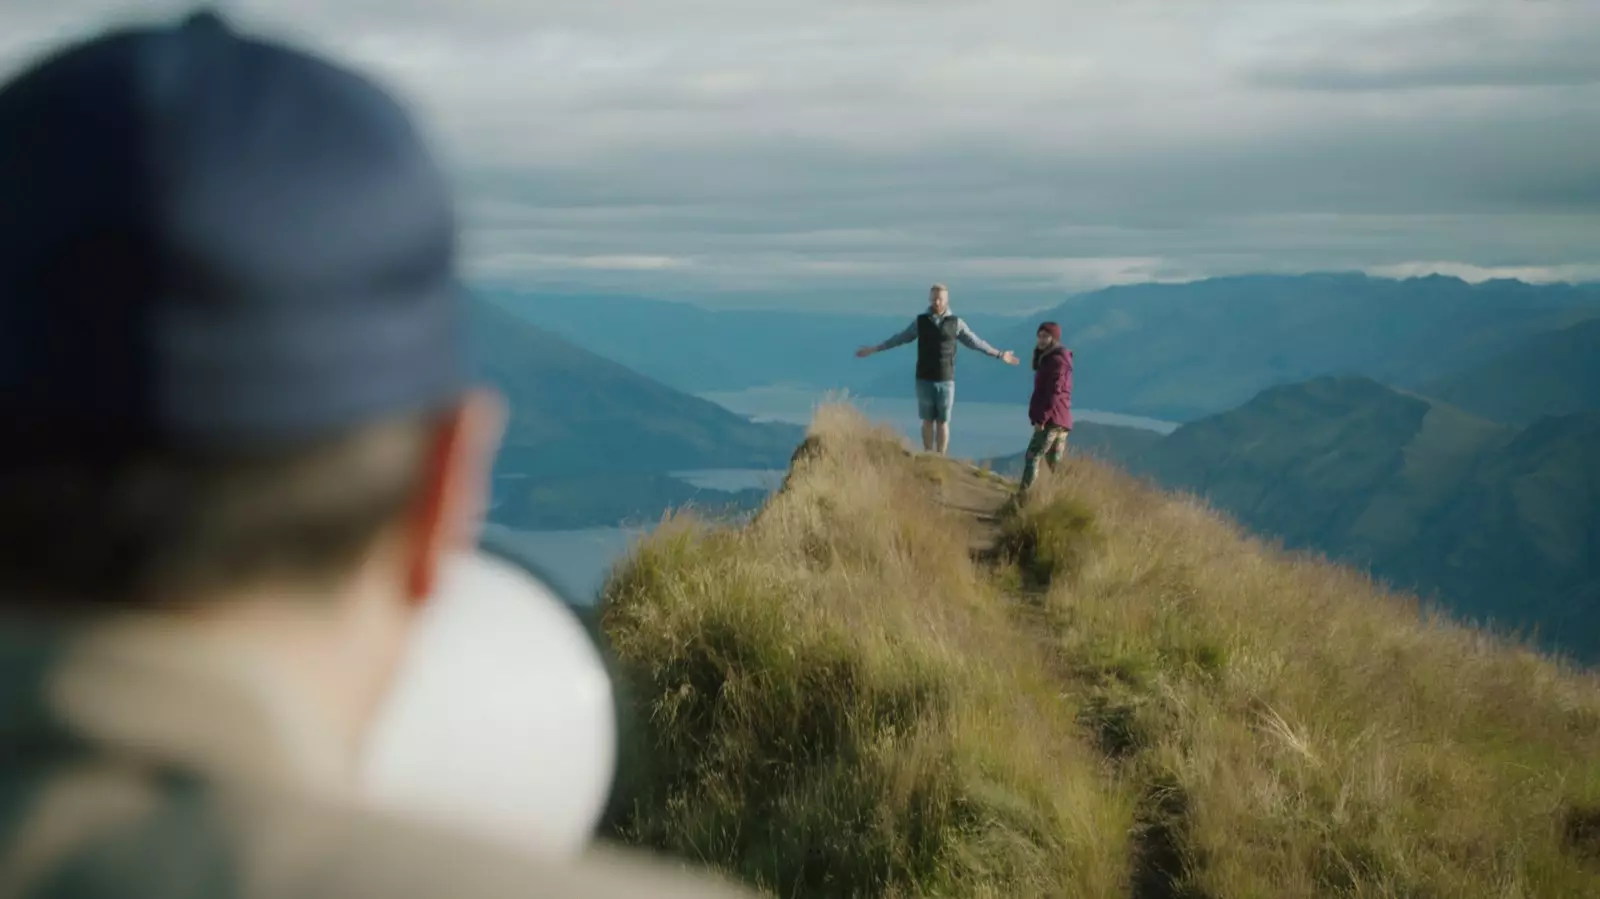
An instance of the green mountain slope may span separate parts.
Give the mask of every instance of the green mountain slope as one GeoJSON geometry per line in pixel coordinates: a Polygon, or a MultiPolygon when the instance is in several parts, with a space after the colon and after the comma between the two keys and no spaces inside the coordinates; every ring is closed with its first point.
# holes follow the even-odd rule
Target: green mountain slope
{"type": "Polygon", "coordinates": [[[1480,454],[1509,442],[1512,431],[1362,378],[1326,378],[1269,390],[1235,411],[1186,425],[1161,442],[1159,450],[1146,454],[1138,468],[1163,484],[1203,494],[1256,529],[1281,536],[1290,547],[1322,549],[1346,558],[1373,563],[1386,559],[1395,545],[1414,540],[1437,505],[1450,499],[1480,454]]]}
{"type": "Polygon", "coordinates": [[[1600,542],[1600,447],[1593,413],[1545,420],[1523,431],[1485,421],[1441,403],[1398,391],[1367,379],[1330,377],[1265,391],[1236,410],[1188,424],[1122,463],[1166,487],[1193,492],[1257,532],[1281,539],[1287,547],[1315,551],[1364,567],[1396,587],[1435,598],[1455,614],[1517,628],[1538,627],[1546,643],[1589,660],[1600,660],[1600,542]]]}
{"type": "Polygon", "coordinates": [[[1536,335],[1507,352],[1469,364],[1448,375],[1422,384],[1419,391],[1492,420],[1513,424],[1529,424],[1543,416],[1600,409],[1600,316],[1565,328],[1536,335]]]}
{"type": "MultiPolygon", "coordinates": [[[[660,479],[609,482],[596,476],[639,476],[702,468],[783,467],[803,435],[803,428],[778,424],[755,424],[713,403],[680,392],[576,346],[489,303],[479,302],[472,307],[470,336],[479,373],[507,394],[511,412],[503,449],[497,463],[497,521],[524,525],[556,518],[573,527],[578,519],[590,524],[612,523],[619,493],[644,491],[665,497],[660,479]],[[539,505],[553,500],[552,488],[578,478],[588,478],[594,508],[584,515],[584,493],[558,492],[565,509],[558,512],[539,505]]],[[[621,502],[632,513],[638,503],[621,502]]]]}
{"type": "Polygon", "coordinates": [[[1483,613],[1512,618],[1500,610],[1501,600],[1513,603],[1518,617],[1536,623],[1555,645],[1570,644],[1593,660],[1600,660],[1600,411],[1543,419],[1519,433],[1509,445],[1485,458],[1452,499],[1442,507],[1424,557],[1438,561],[1427,570],[1442,595],[1476,603],[1483,613]]]}

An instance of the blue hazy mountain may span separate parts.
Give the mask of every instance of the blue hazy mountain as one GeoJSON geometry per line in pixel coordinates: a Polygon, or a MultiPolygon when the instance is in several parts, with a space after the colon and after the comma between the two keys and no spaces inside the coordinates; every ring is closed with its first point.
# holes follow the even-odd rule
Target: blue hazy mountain
{"type": "MultiPolygon", "coordinates": [[[[1349,273],[1298,276],[1241,276],[1178,284],[1129,285],[1064,298],[1055,308],[1025,318],[991,312],[981,295],[969,296],[956,286],[954,308],[990,343],[1026,354],[1039,320],[1057,320],[1076,353],[1078,405],[1171,420],[1188,420],[1236,407],[1264,388],[1330,374],[1357,374],[1412,388],[1487,361],[1536,335],[1600,316],[1600,286],[1538,285],[1506,280],[1473,284],[1443,276],[1396,280],[1349,273]]],[[[491,291],[487,297],[556,334],[686,392],[737,390],[774,384],[849,389],[864,395],[909,396],[911,347],[861,361],[850,356],[858,345],[878,342],[903,327],[923,306],[921,288],[907,288],[905,309],[886,312],[880,303],[859,314],[800,310],[729,310],[633,297],[491,291]]],[[[964,352],[957,362],[960,398],[1024,403],[1032,384],[1027,366],[1005,367],[964,352]]]]}
{"type": "Polygon", "coordinates": [[[1530,424],[1545,416],[1566,415],[1583,411],[1600,410],[1600,316],[1565,328],[1535,335],[1506,352],[1473,363],[1421,386],[1421,392],[1495,421],[1511,424],[1530,424]]]}
{"type": "MultiPolygon", "coordinates": [[[[523,294],[503,290],[484,292],[488,299],[551,332],[686,392],[735,391],[753,387],[784,384],[820,389],[858,389],[885,377],[895,379],[904,393],[910,378],[907,359],[889,355],[859,361],[852,356],[858,346],[880,342],[906,326],[925,306],[925,296],[909,289],[904,312],[859,314],[797,310],[709,309],[685,303],[615,295],[523,294]]],[[[994,315],[972,315],[969,319],[980,333],[1014,330],[1019,318],[994,315]]]]}
{"type": "MultiPolygon", "coordinates": [[[[650,516],[700,495],[700,491],[666,477],[668,472],[697,468],[782,468],[802,438],[803,428],[781,424],[756,424],[713,403],[686,394],[579,347],[488,302],[476,302],[471,309],[470,334],[478,373],[503,391],[510,403],[510,419],[496,470],[496,521],[515,526],[576,527],[650,516]]],[[[748,505],[750,496],[731,496],[726,498],[748,505]]]]}
{"type": "MultiPolygon", "coordinates": [[[[1111,288],[1073,297],[1039,318],[1048,317],[1062,324],[1064,340],[1075,350],[1077,400],[1082,406],[1181,421],[1234,408],[1269,386],[1295,383],[1322,375],[1357,374],[1400,387],[1413,387],[1490,360],[1538,334],[1600,315],[1600,286],[1533,285],[1509,279],[1472,284],[1442,275],[1396,281],[1356,274],[1219,278],[1186,284],[1145,284],[1111,288]]],[[[971,364],[960,375],[960,394],[969,399],[999,400],[1028,395],[1029,371],[971,364]]],[[[1031,340],[1035,321],[988,339],[1020,346],[1031,340]]],[[[862,392],[896,396],[905,386],[887,377],[862,392]]]]}

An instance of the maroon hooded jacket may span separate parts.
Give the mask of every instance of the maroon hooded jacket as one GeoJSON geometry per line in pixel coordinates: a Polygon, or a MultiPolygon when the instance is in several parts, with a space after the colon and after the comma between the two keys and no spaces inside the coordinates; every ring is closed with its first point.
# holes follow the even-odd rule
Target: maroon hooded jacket
{"type": "Polygon", "coordinates": [[[1071,401],[1073,370],[1073,355],[1071,350],[1059,344],[1041,353],[1036,350],[1034,354],[1035,385],[1030,403],[1029,416],[1031,423],[1051,425],[1068,429],[1072,429],[1071,401]]]}

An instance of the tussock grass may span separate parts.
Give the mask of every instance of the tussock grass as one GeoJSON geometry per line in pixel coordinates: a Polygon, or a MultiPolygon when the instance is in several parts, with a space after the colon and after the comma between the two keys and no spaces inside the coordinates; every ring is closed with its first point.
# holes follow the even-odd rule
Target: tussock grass
{"type": "Polygon", "coordinates": [[[1021,585],[1034,588],[1048,587],[1059,578],[1068,577],[1081,567],[1098,539],[1093,510],[1067,497],[1057,497],[1053,502],[1028,504],[1007,517],[1003,525],[997,550],[1017,567],[1021,585]]]}
{"type": "Polygon", "coordinates": [[[1600,896],[1600,683],[1523,648],[1450,623],[1344,569],[1265,546],[1195,502],[1158,493],[1092,461],[1072,460],[1006,515],[992,567],[968,558],[968,521],[934,502],[939,484],[965,475],[954,465],[909,455],[899,439],[843,407],[823,407],[781,493],[742,529],[677,517],[644,541],[608,582],[602,621],[643,724],[613,835],[712,864],[780,896],[1488,897],[1600,896]]]}
{"type": "Polygon", "coordinates": [[[614,827],[622,838],[715,864],[779,895],[924,896],[1120,896],[1133,806],[1128,793],[1104,778],[1099,754],[1082,739],[1036,654],[1017,644],[1002,599],[968,558],[964,521],[932,503],[926,466],[914,462],[891,432],[873,430],[848,409],[823,409],[784,489],[749,526],[735,531],[681,518],[644,542],[608,585],[603,621],[631,690],[643,700],[647,765],[624,789],[630,801],[614,827]]]}
{"type": "Polygon", "coordinates": [[[1093,461],[1074,461],[1032,498],[1022,520],[1047,520],[1051,509],[1093,509],[1099,540],[1068,581],[1054,581],[1045,603],[1049,625],[1068,668],[1089,696],[1087,723],[1149,792],[1183,796],[1171,893],[1231,897],[1391,896],[1424,897],[1600,896],[1600,856],[1575,833],[1600,804],[1600,683],[1522,647],[1449,622],[1405,597],[1384,594],[1363,576],[1314,558],[1288,555],[1254,539],[1194,501],[1160,495],[1093,461]]]}

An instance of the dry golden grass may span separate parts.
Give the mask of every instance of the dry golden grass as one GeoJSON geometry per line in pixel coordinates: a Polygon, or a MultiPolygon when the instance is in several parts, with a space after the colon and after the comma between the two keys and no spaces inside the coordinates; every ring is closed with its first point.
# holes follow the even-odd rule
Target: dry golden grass
{"type": "Polygon", "coordinates": [[[784,490],[745,528],[729,529],[678,518],[644,541],[608,584],[602,620],[643,723],[615,835],[716,865],[777,895],[906,896],[1367,897],[1600,896],[1600,849],[1584,827],[1600,803],[1600,684],[1524,650],[1433,619],[1343,569],[1271,550],[1194,503],[1153,492],[1094,462],[1075,461],[1044,483],[1004,524],[998,565],[976,566],[967,555],[970,520],[935,503],[935,485],[975,473],[908,455],[892,432],[872,428],[849,408],[824,407],[784,490]]]}
{"type": "Polygon", "coordinates": [[[801,461],[785,489],[743,530],[717,529],[688,519],[671,522],[644,543],[608,585],[603,621],[630,687],[644,702],[647,765],[628,785],[632,805],[616,826],[625,838],[716,864],[780,895],[1038,895],[1099,897],[1120,895],[1132,805],[1120,787],[1105,780],[1099,755],[1082,740],[1036,655],[1016,644],[1003,601],[968,558],[964,521],[938,508],[929,498],[930,481],[889,432],[873,432],[849,411],[832,407],[821,412],[812,433],[822,449],[801,461]]]}
{"type": "Polygon", "coordinates": [[[1154,493],[1099,463],[1075,460],[1031,500],[1021,518],[1045,518],[1064,505],[1094,510],[1097,540],[1080,564],[1052,582],[1044,605],[1065,661],[1098,714],[1086,723],[1116,748],[1135,778],[1181,798],[1182,813],[1171,836],[1182,855],[1183,884],[1192,894],[1233,897],[1372,896],[1441,897],[1600,896],[1600,854],[1570,836],[1600,804],[1600,683],[1526,649],[1444,621],[1344,568],[1271,549],[1194,502],[1154,493]]]}

